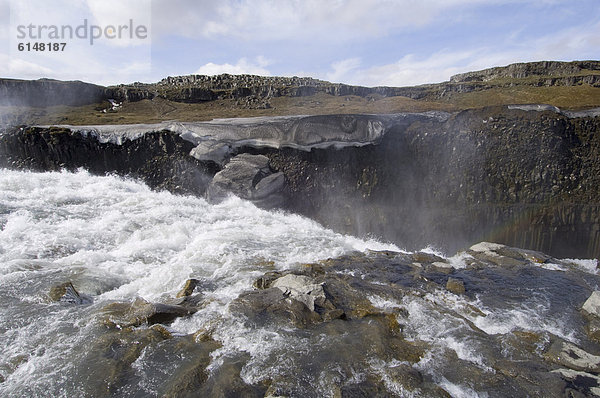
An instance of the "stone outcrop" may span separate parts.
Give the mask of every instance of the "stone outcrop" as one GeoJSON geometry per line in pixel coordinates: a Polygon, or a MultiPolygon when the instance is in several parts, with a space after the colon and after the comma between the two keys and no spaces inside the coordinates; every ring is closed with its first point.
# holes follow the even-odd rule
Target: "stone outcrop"
{"type": "Polygon", "coordinates": [[[170,323],[179,317],[190,315],[195,312],[195,308],[185,307],[181,305],[177,305],[160,303],[151,303],[141,298],[138,298],[132,302],[117,302],[107,305],[103,310],[105,317],[104,323],[108,326],[115,327],[119,329],[146,324],[150,325],[157,324],[166,324],[170,323]]]}
{"type": "Polygon", "coordinates": [[[154,132],[150,130],[136,139],[125,139],[118,143],[105,142],[82,132],[74,132],[65,128],[18,127],[6,129],[0,136],[0,167],[20,168],[43,171],[59,170],[65,168],[71,170],[83,167],[94,173],[101,174],[113,172],[141,179],[153,188],[188,194],[204,192],[217,169],[213,164],[203,163],[188,155],[194,145],[171,132],[165,131],[154,132]]]}
{"type": "Polygon", "coordinates": [[[216,173],[208,188],[208,199],[213,202],[217,202],[223,199],[231,193],[244,199],[250,200],[262,206],[271,208],[279,206],[283,204],[283,198],[282,193],[284,185],[284,176],[281,172],[273,173],[269,166],[269,160],[266,156],[260,155],[240,154],[231,159],[225,166],[224,169],[216,173]]]}
{"type": "Polygon", "coordinates": [[[105,88],[105,96],[123,101],[136,101],[158,97],[178,102],[202,102],[215,100],[230,99],[240,100],[239,106],[252,108],[269,107],[267,99],[277,97],[302,97],[323,93],[334,96],[353,95],[365,97],[370,94],[377,94],[387,96],[401,95],[397,88],[387,87],[378,87],[372,88],[328,82],[308,77],[271,77],[252,75],[235,75],[224,74],[216,76],[195,75],[168,77],[156,83],[145,84],[141,83],[114,86],[105,88]]]}
{"type": "MultiPolygon", "coordinates": [[[[492,396],[530,396],[561,397],[600,396],[600,361],[598,341],[585,333],[585,318],[597,316],[598,293],[589,290],[600,282],[600,276],[568,260],[557,259],[545,254],[488,242],[479,242],[455,257],[447,258],[428,252],[365,251],[355,252],[274,272],[272,263],[254,268],[266,272],[242,289],[234,299],[223,304],[210,295],[194,304],[178,305],[167,304],[176,299],[163,296],[164,303],[152,303],[142,299],[89,307],[90,314],[100,322],[86,325],[91,332],[83,345],[84,356],[74,355],[74,370],[80,393],[92,396],[124,396],[139,392],[140,380],[156,395],[168,397],[217,395],[253,397],[304,396],[407,396],[446,397],[466,392],[492,396]],[[177,318],[186,315],[198,311],[184,329],[167,325],[177,318]],[[450,286],[466,288],[459,297],[447,291],[450,286]],[[188,325],[201,325],[196,333],[188,325]]],[[[183,285],[179,300],[191,299],[204,282],[190,278],[183,285]]],[[[10,359],[11,369],[1,368],[9,378],[17,367],[30,360],[25,354],[10,359]]]]}
{"type": "Polygon", "coordinates": [[[80,294],[75,288],[71,282],[67,282],[54,286],[50,289],[49,296],[52,301],[58,301],[73,304],[89,304],[93,301],[92,298],[84,294],[80,294]]]}
{"type": "Polygon", "coordinates": [[[570,62],[548,61],[539,61],[541,62],[517,63],[502,67],[496,67],[473,72],[469,72],[455,75],[450,78],[450,82],[454,83],[474,81],[487,81],[504,78],[515,79],[520,79],[532,77],[552,77],[572,75],[578,75],[594,73],[600,73],[600,61],[576,61],[570,62]]]}
{"type": "Polygon", "coordinates": [[[0,105],[44,107],[58,105],[79,106],[109,100],[132,102],[148,99],[161,98],[176,102],[196,103],[228,99],[236,100],[237,107],[241,109],[270,109],[269,99],[280,97],[305,97],[320,93],[335,96],[376,96],[389,97],[402,96],[415,99],[440,100],[454,93],[464,93],[502,87],[525,86],[572,86],[585,84],[595,87],[600,87],[600,61],[580,61],[568,62],[544,61],[542,62],[520,63],[452,76],[448,82],[410,87],[364,87],[324,81],[307,77],[271,77],[251,75],[234,75],[224,74],[216,76],[194,75],[168,77],[156,83],[134,83],[105,87],[76,81],[72,82],[43,79],[32,81],[9,79],[0,79],[0,105]]]}
{"type": "Polygon", "coordinates": [[[586,84],[596,87],[600,87],[600,61],[576,61],[570,62],[544,61],[542,62],[520,63],[455,75],[447,82],[410,87],[364,87],[328,82],[307,77],[270,77],[251,75],[227,75],[212,76],[196,75],[168,77],[156,83],[148,84],[139,83],[109,87],[105,91],[105,97],[126,101],[135,101],[159,97],[178,102],[202,102],[220,99],[231,99],[242,100],[237,105],[243,108],[268,107],[268,99],[276,97],[303,97],[322,93],[334,96],[345,96],[350,95],[362,97],[373,95],[387,97],[402,96],[414,99],[427,99],[434,100],[446,97],[451,93],[463,93],[500,87],[525,86],[572,86],[586,84]]]}

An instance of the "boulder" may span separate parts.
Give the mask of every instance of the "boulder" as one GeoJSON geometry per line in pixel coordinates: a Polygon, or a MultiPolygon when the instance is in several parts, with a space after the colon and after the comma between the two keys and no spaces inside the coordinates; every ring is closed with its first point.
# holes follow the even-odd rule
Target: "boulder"
{"type": "Polygon", "coordinates": [[[583,397],[590,396],[600,396],[600,378],[598,375],[567,369],[557,369],[552,371],[552,373],[558,373],[566,380],[570,382],[577,390],[580,394],[574,395],[567,394],[571,391],[565,391],[565,396],[579,396],[583,397]],[[588,394],[583,395],[580,391],[583,391],[588,394]]]}
{"type": "Polygon", "coordinates": [[[200,281],[196,279],[189,279],[185,282],[184,286],[181,291],[180,290],[176,296],[178,298],[190,296],[193,292],[196,287],[199,283],[200,281]]]}
{"type": "Polygon", "coordinates": [[[269,208],[279,206],[283,201],[282,191],[285,185],[285,179],[282,172],[273,173],[269,166],[269,159],[263,155],[254,155],[243,153],[232,158],[225,166],[222,170],[216,173],[209,186],[207,193],[209,201],[214,202],[219,202],[231,193],[243,199],[250,200],[260,206],[269,208]]]}
{"type": "Polygon", "coordinates": [[[586,315],[591,316],[600,317],[600,291],[594,291],[589,297],[583,305],[582,310],[586,315]]]}
{"type": "Polygon", "coordinates": [[[190,151],[190,155],[198,160],[203,161],[211,161],[221,166],[230,153],[231,149],[231,145],[221,142],[214,140],[207,140],[200,143],[190,151]]]}
{"type": "Polygon", "coordinates": [[[270,323],[284,323],[291,322],[295,327],[303,328],[322,321],[321,315],[311,310],[304,303],[288,297],[281,289],[274,287],[262,290],[254,291],[241,294],[231,305],[230,308],[233,312],[237,312],[246,316],[251,320],[261,323],[265,322],[270,323]]]}
{"type": "Polygon", "coordinates": [[[451,292],[458,295],[460,294],[464,294],[465,293],[465,289],[463,281],[455,278],[450,277],[447,282],[446,285],[446,289],[451,292]]]}
{"type": "Polygon", "coordinates": [[[271,285],[271,287],[277,288],[282,291],[285,296],[298,301],[306,305],[309,310],[314,311],[315,309],[315,301],[324,302],[326,299],[325,293],[321,284],[317,284],[308,276],[289,274],[275,280],[271,285]]]}
{"type": "Polygon", "coordinates": [[[600,356],[591,354],[576,346],[568,342],[560,340],[556,340],[550,347],[544,355],[545,359],[577,371],[589,372],[600,373],[600,356]]]}
{"type": "Polygon", "coordinates": [[[132,303],[117,302],[109,304],[103,308],[105,315],[104,323],[109,326],[119,328],[123,328],[145,324],[153,325],[158,323],[165,324],[170,323],[179,317],[186,316],[192,314],[195,310],[179,305],[173,305],[158,303],[151,303],[141,298],[137,298],[132,303]]]}
{"type": "Polygon", "coordinates": [[[71,282],[66,282],[59,285],[54,286],[50,289],[49,296],[52,301],[57,301],[69,303],[74,304],[90,304],[93,300],[88,296],[80,294],[75,288],[71,282]]]}
{"type": "Polygon", "coordinates": [[[116,330],[112,329],[88,342],[88,349],[79,370],[81,379],[86,381],[81,383],[82,392],[81,396],[92,396],[97,397],[120,396],[119,390],[128,383],[132,373],[135,361],[139,358],[143,351],[171,339],[171,334],[157,328],[146,328],[130,329],[116,330]]]}
{"type": "Polygon", "coordinates": [[[513,266],[531,264],[542,264],[550,262],[561,262],[541,252],[513,247],[495,243],[485,242],[480,242],[470,247],[468,253],[475,258],[480,260],[490,262],[502,266],[512,267],[513,266]]]}

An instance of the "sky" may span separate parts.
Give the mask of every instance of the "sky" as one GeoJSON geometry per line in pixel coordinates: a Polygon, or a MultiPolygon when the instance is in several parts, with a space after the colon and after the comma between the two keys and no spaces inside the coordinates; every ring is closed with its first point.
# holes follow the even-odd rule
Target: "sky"
{"type": "Polygon", "coordinates": [[[198,74],[253,74],[269,76],[308,76],[329,81],[368,86],[406,86],[446,81],[454,74],[514,63],[547,60],[563,61],[600,59],[600,0],[196,0],[0,0],[0,77],[27,79],[50,78],[65,80],[80,80],[104,85],[136,82],[155,82],[167,76],[198,74]]]}

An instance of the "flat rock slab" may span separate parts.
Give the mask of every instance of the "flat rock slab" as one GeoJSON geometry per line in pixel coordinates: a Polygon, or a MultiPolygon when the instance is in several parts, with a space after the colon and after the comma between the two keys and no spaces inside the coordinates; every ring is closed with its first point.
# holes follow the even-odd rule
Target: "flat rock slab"
{"type": "Polygon", "coordinates": [[[600,372],[600,357],[589,353],[571,343],[565,341],[557,340],[550,347],[544,355],[545,358],[553,362],[577,371],[592,372],[596,373],[600,372]]]}
{"type": "Polygon", "coordinates": [[[141,298],[137,298],[136,300],[130,303],[117,302],[108,305],[103,308],[106,315],[105,324],[119,328],[123,328],[145,324],[153,325],[158,323],[165,324],[170,323],[179,317],[191,315],[194,311],[188,308],[178,305],[173,305],[158,303],[151,303],[141,298]]]}
{"type": "Polygon", "coordinates": [[[324,300],[326,299],[325,293],[321,284],[316,283],[309,277],[301,275],[288,274],[274,281],[271,286],[272,287],[280,289],[284,294],[284,295],[303,303],[313,312],[315,308],[315,300],[319,299],[324,300]]]}

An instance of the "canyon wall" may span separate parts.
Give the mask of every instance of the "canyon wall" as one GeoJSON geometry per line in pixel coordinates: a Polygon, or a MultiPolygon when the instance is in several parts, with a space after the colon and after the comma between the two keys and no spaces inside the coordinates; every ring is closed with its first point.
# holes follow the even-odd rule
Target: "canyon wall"
{"type": "MultiPolygon", "coordinates": [[[[249,127],[241,123],[223,130],[227,134],[210,136],[211,143],[223,141],[222,160],[190,156],[208,139],[204,132],[193,139],[181,130],[149,127],[147,133],[111,141],[74,127],[14,127],[5,129],[0,136],[0,167],[48,170],[83,167],[95,173],[114,172],[143,179],[152,187],[185,194],[206,195],[215,175],[227,168],[227,163],[241,154],[267,157],[269,170],[261,169],[260,175],[243,172],[231,178],[253,178],[247,185],[253,190],[261,180],[277,180],[276,188],[263,188],[263,193],[278,195],[277,206],[312,218],[337,231],[363,236],[370,235],[412,250],[432,245],[451,253],[483,240],[543,251],[558,257],[600,257],[600,137],[600,118],[591,113],[567,115],[549,108],[530,109],[510,107],[494,107],[448,114],[444,116],[417,114],[366,116],[359,115],[296,117],[277,120],[283,130],[279,144],[271,135],[264,141],[242,137],[249,127]],[[297,136],[328,135],[328,145],[299,146],[285,138],[286,128],[297,136]],[[339,145],[347,134],[367,137],[372,141],[339,145]],[[359,131],[380,122],[381,134],[359,131]],[[231,134],[242,134],[241,138],[232,141],[231,134]]],[[[264,118],[253,122],[253,135],[272,130],[274,121],[264,118]]]]}

